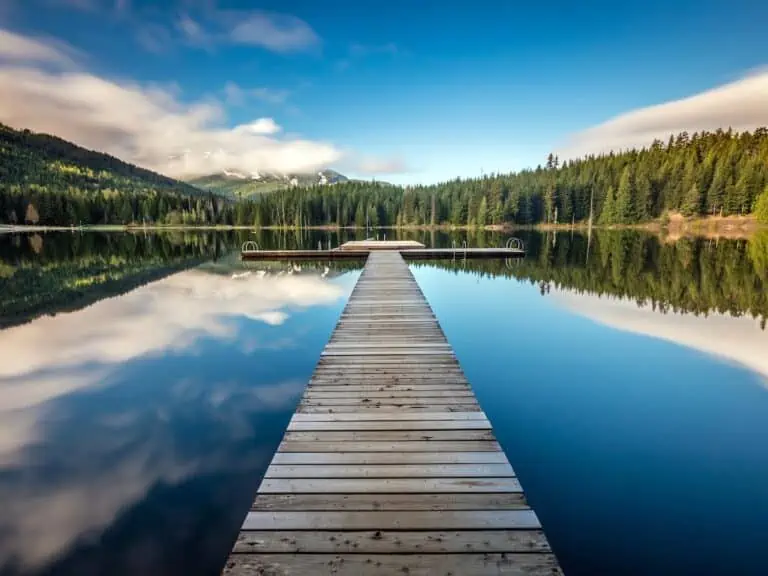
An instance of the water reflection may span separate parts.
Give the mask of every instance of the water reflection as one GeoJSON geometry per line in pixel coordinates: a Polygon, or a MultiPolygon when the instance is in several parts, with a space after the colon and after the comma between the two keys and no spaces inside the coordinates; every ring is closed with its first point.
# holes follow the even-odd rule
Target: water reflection
{"type": "Polygon", "coordinates": [[[196,269],[153,282],[117,298],[105,299],[74,313],[42,317],[30,323],[0,331],[0,496],[5,512],[0,518],[0,566],[11,573],[203,574],[218,571],[248,502],[291,414],[354,278],[322,279],[319,274],[218,274],[196,269]]]}
{"type": "Polygon", "coordinates": [[[671,341],[742,365],[764,376],[768,385],[768,331],[762,328],[759,320],[747,317],[736,317],[719,313],[711,314],[707,317],[677,313],[664,314],[651,308],[640,306],[629,300],[606,296],[602,297],[586,294],[578,294],[568,290],[555,289],[549,294],[555,302],[571,313],[581,315],[611,327],[671,341]]]}
{"type": "MultiPolygon", "coordinates": [[[[254,492],[356,278],[360,263],[239,263],[237,249],[249,233],[188,233],[180,234],[45,234],[36,238],[0,236],[0,416],[0,574],[211,574],[219,571],[254,492]]],[[[757,575],[768,560],[761,550],[762,520],[768,512],[766,496],[768,424],[767,366],[768,236],[744,240],[683,239],[673,242],[636,232],[581,234],[521,232],[529,251],[525,260],[432,262],[412,265],[418,278],[569,574],[701,574],[726,561],[734,573],[757,575]]],[[[316,247],[317,243],[337,245],[347,233],[320,232],[258,233],[261,247],[316,247]]],[[[505,234],[414,231],[404,236],[436,246],[505,244],[505,234]]]]}
{"type": "Polygon", "coordinates": [[[417,280],[434,310],[540,519],[566,574],[590,576],[596,574],[648,575],[763,574],[768,555],[764,545],[764,522],[768,509],[768,450],[768,392],[765,385],[765,332],[753,318],[716,314],[695,316],[639,306],[631,299],[584,294],[536,282],[462,268],[461,262],[456,267],[414,266],[417,280]],[[737,333],[741,339],[732,346],[726,341],[737,333]],[[711,350],[721,338],[724,350],[711,350]]]}

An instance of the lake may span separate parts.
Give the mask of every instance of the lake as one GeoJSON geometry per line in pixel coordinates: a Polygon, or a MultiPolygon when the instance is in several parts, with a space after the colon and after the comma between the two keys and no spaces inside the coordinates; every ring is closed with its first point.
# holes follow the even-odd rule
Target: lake
{"type": "MultiPolygon", "coordinates": [[[[362,263],[239,262],[238,250],[244,240],[255,239],[262,248],[331,246],[366,233],[177,232],[152,234],[51,233],[0,237],[0,574],[208,575],[220,571],[258,485],[360,271],[362,263]]],[[[714,574],[764,575],[768,559],[768,331],[768,236],[747,240],[661,239],[634,231],[585,234],[522,232],[529,254],[522,260],[445,261],[411,264],[414,275],[434,310],[537,513],[566,574],[689,575],[714,574]]],[[[421,231],[399,236],[438,246],[500,246],[507,237],[496,233],[451,234],[421,231]]]]}

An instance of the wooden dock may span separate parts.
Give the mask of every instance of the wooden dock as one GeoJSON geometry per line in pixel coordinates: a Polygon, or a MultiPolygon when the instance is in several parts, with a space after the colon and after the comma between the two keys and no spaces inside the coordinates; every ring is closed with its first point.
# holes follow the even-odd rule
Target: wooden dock
{"type": "Polygon", "coordinates": [[[241,250],[241,259],[246,260],[319,260],[364,259],[373,251],[400,251],[403,257],[410,260],[419,259],[488,258],[509,258],[526,256],[521,242],[503,247],[470,248],[465,246],[446,248],[428,248],[419,242],[411,241],[386,241],[366,240],[347,242],[336,248],[330,249],[301,249],[291,250],[273,249],[261,250],[255,242],[245,242],[241,250]]]}
{"type": "Polygon", "coordinates": [[[372,251],[285,435],[263,479],[223,571],[227,575],[433,575],[452,576],[498,574],[554,575],[562,573],[533,510],[528,506],[520,484],[473,393],[426,299],[398,251],[372,251]]]}

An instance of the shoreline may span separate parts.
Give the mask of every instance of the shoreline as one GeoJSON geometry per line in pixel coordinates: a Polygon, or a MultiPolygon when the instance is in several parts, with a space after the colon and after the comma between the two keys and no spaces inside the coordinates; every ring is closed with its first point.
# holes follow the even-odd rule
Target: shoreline
{"type": "MultiPolygon", "coordinates": [[[[752,216],[707,217],[701,218],[685,218],[676,214],[670,216],[665,224],[661,219],[635,224],[603,225],[593,224],[592,228],[596,230],[637,230],[659,235],[671,240],[688,236],[695,236],[713,238],[748,238],[760,230],[768,230],[768,224],[761,224],[752,216]]],[[[142,226],[120,225],[53,226],[39,225],[0,225],[0,234],[18,234],[56,232],[128,232],[132,233],[147,232],[210,231],[234,231],[245,230],[294,231],[303,230],[326,231],[354,231],[365,229],[352,226],[339,227],[331,225],[296,227],[267,226],[259,227],[239,225],[161,225],[142,226]]],[[[585,232],[590,228],[587,221],[555,224],[540,223],[532,225],[504,224],[487,225],[481,228],[476,226],[434,225],[381,226],[370,230],[377,230],[454,232],[459,231],[508,233],[523,230],[546,232],[552,231],[561,232],[574,231],[585,232]]]]}

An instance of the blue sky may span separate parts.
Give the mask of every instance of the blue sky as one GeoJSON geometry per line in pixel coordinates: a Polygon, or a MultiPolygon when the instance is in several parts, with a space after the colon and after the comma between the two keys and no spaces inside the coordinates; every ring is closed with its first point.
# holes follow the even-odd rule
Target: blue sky
{"type": "MultiPolygon", "coordinates": [[[[270,148],[259,155],[233,151],[230,162],[241,170],[290,166],[299,153],[353,174],[403,183],[431,182],[486,172],[515,170],[542,163],[550,151],[591,151],[643,143],[638,140],[678,130],[729,124],[744,127],[768,123],[768,111],[759,105],[768,81],[762,67],[768,62],[768,3],[754,1],[672,0],[522,3],[518,2],[335,1],[251,2],[216,0],[170,0],[165,3],[136,0],[5,0],[0,27],[13,34],[64,52],[74,62],[56,74],[82,73],[141,91],[163,90],[177,107],[215,106],[217,117],[209,122],[218,129],[249,124],[262,117],[274,120],[275,130],[258,131],[260,140],[248,144],[223,137],[215,140],[218,147],[282,146],[279,163],[270,148]],[[689,109],[672,108],[669,114],[680,122],[647,117],[642,126],[622,124],[627,113],[707,92],[722,85],[739,94],[752,114],[743,119],[731,99],[727,105],[707,98],[690,119],[689,109]],[[321,148],[288,148],[296,140],[321,148]],[[599,127],[617,116],[620,123],[599,127]],[[748,74],[753,81],[748,87],[741,85],[748,74]]],[[[57,120],[34,120],[33,130],[48,127],[89,145],[133,155],[138,162],[160,169],[164,168],[135,133],[129,150],[112,150],[112,143],[91,136],[87,126],[70,127],[57,120]]],[[[48,69],[52,59],[16,56],[12,65],[48,69]]],[[[0,107],[0,119],[15,124],[32,119],[0,107]]]]}

